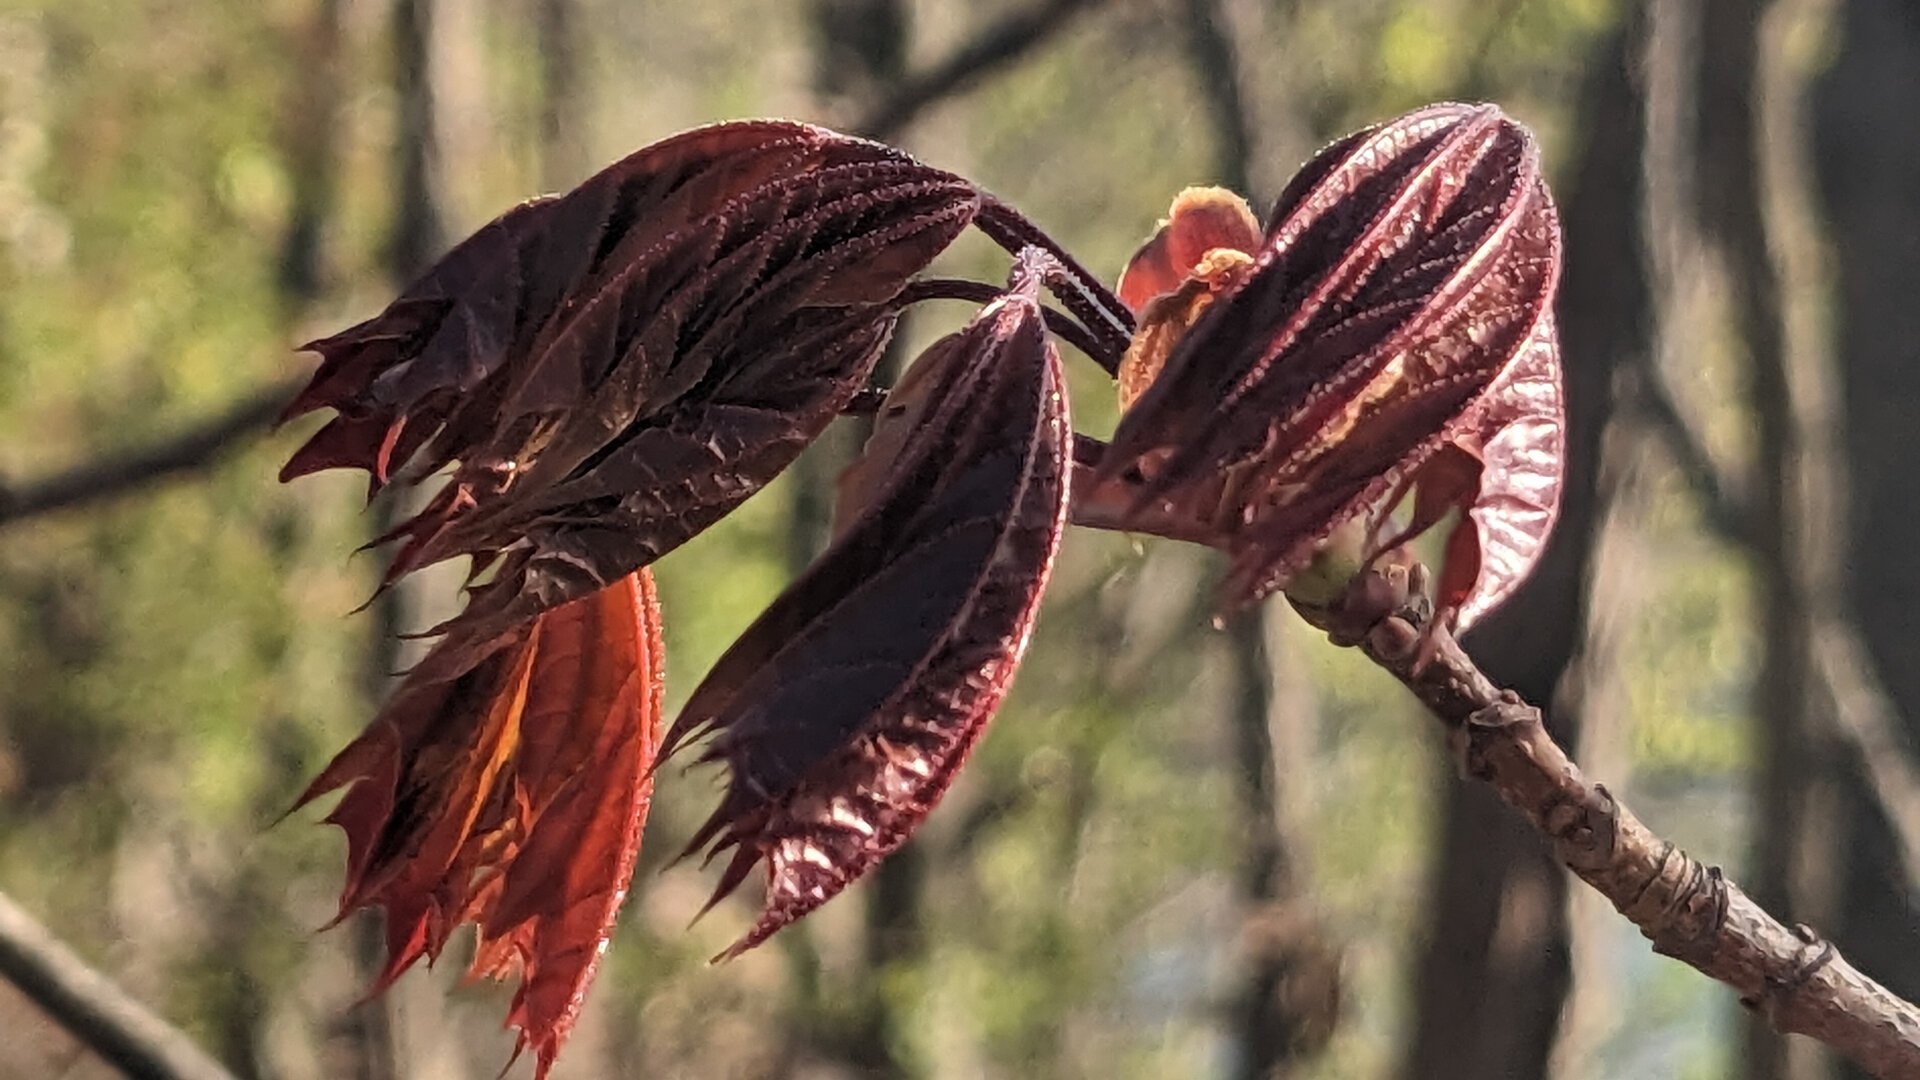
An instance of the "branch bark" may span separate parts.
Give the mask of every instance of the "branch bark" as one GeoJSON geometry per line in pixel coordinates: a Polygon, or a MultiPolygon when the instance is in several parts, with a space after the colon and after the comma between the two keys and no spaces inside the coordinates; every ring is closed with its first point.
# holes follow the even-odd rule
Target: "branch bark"
{"type": "MultiPolygon", "coordinates": [[[[1444,630],[1430,625],[1428,605],[1416,600],[1384,613],[1358,601],[1345,610],[1303,612],[1338,644],[1358,646],[1373,662],[1402,682],[1444,727],[1464,774],[1488,784],[1548,842],[1556,858],[1636,925],[1658,953],[1680,960],[1731,988],[1777,1031],[1816,1038],[1879,1076],[1899,1080],[1920,1079],[1920,1011],[1860,972],[1829,942],[1805,925],[1784,926],[1716,868],[1703,864],[1652,832],[1600,784],[1587,778],[1547,733],[1539,709],[1490,680],[1444,630]]],[[[1424,569],[1387,566],[1358,578],[1348,597],[1423,595],[1424,569]]]]}
{"type": "Polygon", "coordinates": [[[0,893],[0,975],[84,1045],[126,1075],[141,1080],[234,1080],[232,1075],[188,1037],[89,965],[10,898],[0,893]]]}

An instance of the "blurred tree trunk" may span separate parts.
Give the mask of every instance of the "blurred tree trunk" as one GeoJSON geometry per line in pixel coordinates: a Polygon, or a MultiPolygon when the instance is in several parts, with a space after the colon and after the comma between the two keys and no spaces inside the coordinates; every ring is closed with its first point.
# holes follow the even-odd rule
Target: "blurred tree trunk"
{"type": "MultiPolygon", "coordinates": [[[[1276,663],[1269,649],[1264,607],[1236,615],[1227,624],[1232,740],[1242,842],[1238,888],[1243,911],[1237,988],[1233,994],[1230,1036],[1237,1045],[1234,1075],[1242,1080],[1266,1080],[1291,1075],[1295,1065],[1323,1050],[1337,1025],[1340,995],[1340,951],[1305,895],[1294,829],[1284,820],[1273,724],[1312,722],[1311,714],[1279,715],[1275,709],[1276,663]]],[[[1190,67],[1199,84],[1215,146],[1215,181],[1263,206],[1265,193],[1254,191],[1255,139],[1230,12],[1226,0],[1187,0],[1183,9],[1190,67]]]]}
{"type": "Polygon", "coordinates": [[[534,13],[541,80],[538,117],[538,151],[540,182],[547,190],[558,191],[581,182],[591,168],[586,133],[590,126],[590,104],[585,89],[587,51],[584,44],[579,0],[537,0],[534,13]]]}
{"type": "MultiPolygon", "coordinates": [[[[1835,604],[1834,556],[1843,480],[1833,469],[1829,360],[1818,313],[1826,288],[1807,188],[1803,50],[1825,0],[1706,0],[1703,13],[1700,82],[1700,214],[1731,281],[1733,325],[1745,341],[1756,438],[1753,525],[1762,635],[1756,691],[1758,770],[1754,812],[1755,866],[1748,879],[1754,899],[1783,919],[1831,926],[1842,842],[1836,844],[1846,760],[1816,694],[1813,645],[1818,615],[1835,604]]],[[[1754,1080],[1810,1080],[1829,1073],[1828,1056],[1808,1040],[1785,1040],[1757,1014],[1748,1023],[1744,1073],[1754,1080]]]]}
{"type": "MultiPolygon", "coordinates": [[[[396,284],[404,285],[425,269],[447,244],[440,165],[441,133],[434,81],[436,0],[394,0],[390,17],[396,128],[393,141],[394,199],[384,258],[386,271],[396,284]]],[[[408,643],[400,637],[420,624],[415,583],[404,579],[379,595],[373,604],[365,686],[370,711],[384,704],[395,677],[409,662],[408,643]]],[[[395,1006],[392,992],[356,1006],[363,1052],[356,1080],[392,1080],[406,1074],[407,1049],[412,1040],[400,1028],[405,1012],[395,1006]]],[[[357,964],[368,981],[384,966],[386,945],[379,917],[363,913],[355,925],[357,964]]],[[[404,492],[395,491],[374,503],[368,524],[372,536],[384,535],[408,515],[410,508],[404,492]]],[[[458,1070],[457,1062],[444,1062],[440,1070],[458,1070]]],[[[432,1026],[437,1015],[419,1018],[432,1026]]]]}
{"type": "MultiPolygon", "coordinates": [[[[284,151],[292,193],[277,278],[285,320],[295,327],[324,290],[328,272],[324,238],[336,208],[342,150],[338,136],[343,97],[342,51],[344,0],[317,0],[291,49],[297,59],[286,118],[284,151]]],[[[396,1075],[392,1008],[382,999],[355,1004],[337,1026],[340,1058],[354,1080],[392,1080],[396,1075]]],[[[363,690],[369,714],[381,704],[398,658],[387,627],[401,617],[383,600],[376,635],[368,641],[363,690]]],[[[364,915],[355,920],[352,939],[355,956],[356,995],[382,967],[383,937],[378,919],[364,915]]],[[[236,893],[238,903],[257,903],[259,898],[236,893]]],[[[388,514],[376,513],[376,529],[384,529],[388,514]]],[[[245,925],[241,913],[235,912],[228,925],[245,925]]]]}
{"type": "Polygon", "coordinates": [[[325,274],[323,238],[337,201],[339,148],[337,136],[342,96],[341,38],[344,0],[318,0],[292,51],[297,60],[288,117],[285,153],[292,199],[279,272],[279,286],[291,322],[320,294],[325,274]]]}
{"type": "MultiPolygon", "coordinates": [[[[325,236],[337,209],[341,152],[338,136],[343,95],[343,0],[317,0],[299,25],[290,31],[287,52],[294,59],[281,121],[281,148],[291,186],[286,228],[281,240],[276,283],[282,319],[294,332],[328,282],[325,236]]],[[[244,1080],[277,1074],[277,1064],[269,1057],[267,1032],[277,1013],[295,996],[285,988],[263,985],[255,946],[263,921],[261,913],[280,902],[284,884],[249,864],[225,889],[214,933],[214,948],[226,959],[235,987],[223,1017],[222,1053],[244,1080]]],[[[365,1004],[329,1028],[328,1061],[345,1062],[355,1080],[386,1080],[394,1075],[386,1009],[365,1004]]],[[[262,789],[279,792],[296,790],[304,778],[291,767],[291,755],[275,753],[267,758],[279,779],[262,782],[262,789]]],[[[260,738],[268,745],[292,745],[298,738],[287,715],[266,717],[260,738]]],[[[359,964],[355,975],[368,980],[379,967],[359,964]]]]}
{"type": "MultiPolygon", "coordinates": [[[[1840,378],[1846,421],[1840,432],[1850,488],[1851,526],[1845,540],[1846,592],[1885,687],[1904,718],[1910,746],[1920,743],[1920,620],[1913,611],[1920,598],[1920,516],[1911,462],[1915,419],[1920,416],[1920,305],[1913,300],[1913,281],[1920,276],[1920,125],[1913,114],[1920,101],[1920,10],[1909,0],[1847,0],[1841,11],[1839,51],[1815,89],[1815,144],[1824,209],[1837,255],[1836,309],[1840,378]]],[[[1845,842],[1825,841],[1843,860],[1835,938],[1865,971],[1910,1000],[1920,995],[1920,912],[1881,810],[1857,774],[1845,781],[1845,842]]]]}
{"type": "Polygon", "coordinates": [[[394,89],[397,115],[393,162],[396,175],[394,214],[386,255],[387,269],[399,284],[409,281],[442,253],[447,241],[441,170],[441,126],[434,76],[438,0],[394,0],[392,15],[394,89]]]}
{"type": "MultiPolygon", "coordinates": [[[[1579,117],[1580,148],[1561,190],[1567,255],[1558,308],[1568,384],[1568,470],[1559,526],[1536,572],[1519,594],[1468,638],[1471,651],[1492,677],[1534,701],[1552,702],[1548,727],[1563,746],[1575,743],[1582,720],[1569,696],[1558,694],[1586,624],[1587,580],[1600,518],[1597,478],[1602,435],[1612,412],[1614,371],[1648,346],[1650,304],[1639,244],[1642,119],[1640,92],[1628,73],[1640,37],[1638,12],[1599,47],[1583,89],[1579,117]]],[[[1565,873],[1530,829],[1513,817],[1485,787],[1449,779],[1443,795],[1441,836],[1415,990],[1416,1023],[1400,1073],[1411,1080],[1533,1078],[1545,1076],[1570,980],[1565,873]]]]}

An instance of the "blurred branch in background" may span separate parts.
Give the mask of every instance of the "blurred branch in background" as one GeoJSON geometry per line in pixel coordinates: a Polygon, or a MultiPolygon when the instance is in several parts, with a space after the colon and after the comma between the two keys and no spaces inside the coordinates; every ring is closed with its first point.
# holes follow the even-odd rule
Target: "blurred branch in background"
{"type": "Polygon", "coordinates": [[[581,182],[593,166],[584,133],[590,102],[583,71],[587,58],[586,37],[579,0],[536,0],[535,14],[540,78],[538,117],[539,181],[547,190],[560,190],[581,182]]]}
{"type": "MultiPolygon", "coordinates": [[[[265,432],[305,379],[274,384],[219,415],[152,446],[83,463],[45,478],[13,484],[0,477],[0,528],[45,513],[74,509],[139,490],[152,482],[202,470],[265,432]]],[[[892,139],[931,107],[974,86],[1042,46],[1075,15],[1098,6],[1106,0],[1044,0],[1031,10],[1016,12],[986,26],[942,60],[902,78],[885,98],[865,111],[849,130],[876,139],[892,139]]],[[[439,252],[438,224],[400,218],[391,241],[390,264],[418,269],[439,252]]],[[[403,156],[402,185],[424,183],[432,162],[403,156]]],[[[289,283],[302,283],[306,265],[289,250],[289,283]]],[[[543,29],[550,33],[566,33],[565,15],[547,14],[543,29]]],[[[557,149],[549,160],[549,170],[559,172],[571,158],[557,149]]],[[[417,124],[420,118],[410,114],[402,117],[403,125],[417,124]]],[[[417,109],[406,95],[402,86],[403,109],[417,109]]],[[[402,0],[398,10],[410,10],[409,0],[402,0]]]]}
{"type": "Polygon", "coordinates": [[[925,109],[966,90],[990,73],[1014,63],[1051,39],[1072,17],[1108,2],[1104,0],[1042,0],[1033,9],[1011,13],[986,26],[942,60],[921,71],[905,74],[894,84],[887,97],[861,114],[848,130],[872,139],[891,140],[914,122],[925,109]]]}
{"type": "Polygon", "coordinates": [[[154,1013],[84,961],[5,895],[0,893],[0,974],[96,1054],[135,1080],[234,1080],[233,1075],[208,1055],[185,1034],[154,1013]]]}
{"type": "Polygon", "coordinates": [[[1431,626],[1423,567],[1379,567],[1356,579],[1347,596],[1363,599],[1346,610],[1302,611],[1337,643],[1357,645],[1369,659],[1403,683],[1444,726],[1464,774],[1487,784],[1549,842],[1558,861],[1602,894],[1647,937],[1655,950],[1734,988],[1757,1017],[1779,1033],[1808,1035],[1883,1078],[1920,1077],[1920,1010],[1855,969],[1831,943],[1803,924],[1790,928],[1767,913],[1717,868],[1702,864],[1650,831],[1602,785],[1588,780],[1545,728],[1538,707],[1488,677],[1443,629],[1431,626]],[[1384,613],[1363,598],[1410,594],[1413,602],[1384,613]]]}
{"type": "Polygon", "coordinates": [[[283,127],[283,141],[291,187],[289,213],[277,279],[291,322],[321,293],[327,278],[325,236],[337,210],[340,183],[339,154],[340,118],[345,76],[342,51],[344,0],[318,0],[293,43],[298,62],[283,127]]]}
{"type": "Polygon", "coordinates": [[[0,479],[0,528],[43,514],[73,509],[138,491],[157,481],[206,469],[266,431],[300,384],[291,380],[273,385],[244,400],[223,413],[153,446],[87,461],[65,471],[13,486],[0,479]]]}

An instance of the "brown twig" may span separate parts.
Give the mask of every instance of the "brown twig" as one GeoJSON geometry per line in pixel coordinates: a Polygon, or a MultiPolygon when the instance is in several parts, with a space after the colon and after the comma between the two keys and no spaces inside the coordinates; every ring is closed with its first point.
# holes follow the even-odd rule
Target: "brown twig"
{"type": "Polygon", "coordinates": [[[1421,595],[1424,570],[1388,565],[1356,579],[1340,609],[1303,612],[1339,644],[1357,645],[1375,663],[1401,681],[1445,727],[1465,774],[1488,783],[1550,842],[1557,858],[1638,927],[1659,953],[1672,957],[1731,987],[1778,1031],[1814,1037],[1882,1078],[1920,1079],[1920,1011],[1857,970],[1829,943],[1805,925],[1787,927],[1767,913],[1716,867],[1706,866],[1652,832],[1603,786],[1586,778],[1547,733],[1538,709],[1491,681],[1444,630],[1429,626],[1427,605],[1379,599],[1421,595]]]}
{"type": "Polygon", "coordinates": [[[126,1075],[143,1080],[233,1080],[232,1074],[197,1046],[185,1034],[142,1005],[100,972],[94,970],[8,897],[0,893],[0,974],[75,1038],[126,1075]]]}

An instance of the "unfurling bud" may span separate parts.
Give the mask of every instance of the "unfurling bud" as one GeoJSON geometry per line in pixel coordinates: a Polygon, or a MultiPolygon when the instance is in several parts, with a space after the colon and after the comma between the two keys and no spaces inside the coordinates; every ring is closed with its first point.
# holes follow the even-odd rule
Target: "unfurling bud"
{"type": "Polygon", "coordinates": [[[1453,507],[1466,510],[1473,529],[1456,532],[1441,579],[1444,605],[1476,614],[1507,593],[1532,564],[1557,504],[1560,464],[1559,371],[1550,310],[1558,275],[1560,235],[1532,136],[1494,106],[1432,106],[1340,141],[1309,162],[1278,202],[1251,260],[1241,265],[1218,238],[1234,233],[1224,193],[1183,194],[1167,224],[1130,264],[1121,293],[1141,310],[1141,327],[1122,374],[1122,396],[1130,406],[1094,476],[1097,524],[1204,539],[1235,559],[1223,598],[1230,606],[1250,602],[1286,585],[1343,524],[1362,521],[1368,557],[1409,537],[1388,535],[1392,507],[1413,495],[1415,532],[1435,524],[1453,507]],[[1503,488],[1496,506],[1483,490],[1481,463],[1491,446],[1526,465],[1532,479],[1520,500],[1503,488]],[[1192,259],[1179,278],[1171,270],[1175,258],[1192,259]]]}

